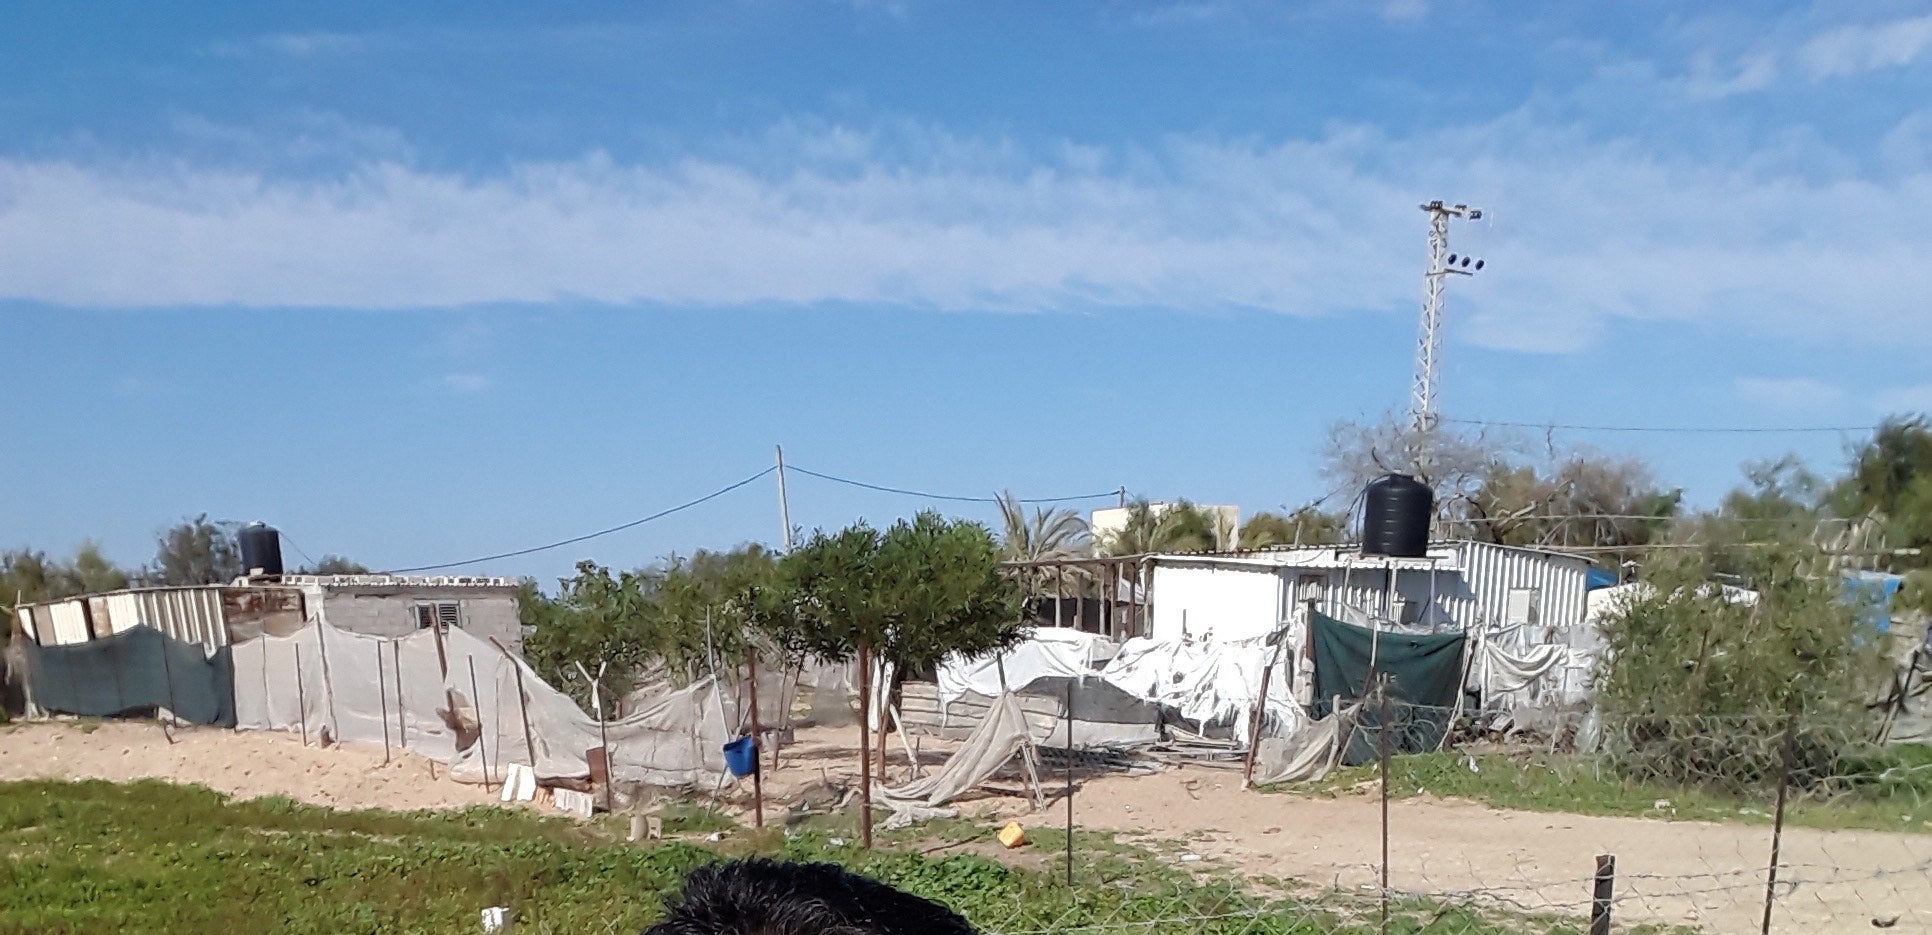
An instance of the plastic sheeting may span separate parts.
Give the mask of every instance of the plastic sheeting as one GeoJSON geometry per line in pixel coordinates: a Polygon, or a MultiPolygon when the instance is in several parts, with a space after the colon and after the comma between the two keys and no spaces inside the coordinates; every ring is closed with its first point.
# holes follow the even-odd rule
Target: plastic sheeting
{"type": "Polygon", "coordinates": [[[941,704],[949,704],[970,693],[996,698],[1004,691],[1021,691],[1043,678],[1080,678],[1094,674],[1094,664],[1106,655],[1101,646],[1108,641],[1099,635],[1064,627],[1041,627],[1033,630],[1029,639],[1010,650],[968,659],[955,654],[948,657],[935,674],[941,704]],[[1005,678],[1002,684],[1001,671],[1003,666],[1005,678]]]}
{"type": "Polygon", "coordinates": [[[143,624],[91,642],[60,646],[22,645],[31,703],[41,712],[105,718],[143,709],[165,710],[177,720],[206,725],[230,726],[236,723],[231,694],[230,656],[226,649],[209,656],[199,644],[179,641],[143,624]]]}
{"type": "Polygon", "coordinates": [[[1283,736],[1264,736],[1257,743],[1250,782],[1255,785],[1315,780],[1324,777],[1339,763],[1345,739],[1354,730],[1356,706],[1346,706],[1322,719],[1306,721],[1283,736]]]}
{"type": "MultiPolygon", "coordinates": [[[[510,764],[532,765],[540,778],[582,777],[589,773],[588,752],[600,746],[599,725],[568,696],[546,684],[526,664],[456,627],[443,632],[440,652],[436,632],[426,629],[400,639],[382,639],[314,622],[289,637],[266,636],[233,646],[236,727],[243,729],[326,732],[336,741],[384,743],[449,764],[453,778],[471,783],[501,779],[510,764]]],[[[661,786],[714,785],[724,774],[722,745],[733,735],[724,699],[711,679],[663,695],[649,706],[606,724],[612,778],[661,786]]]]}
{"type": "Polygon", "coordinates": [[[1267,723],[1287,730],[1307,719],[1293,695],[1289,665],[1291,654],[1285,645],[1269,645],[1263,638],[1233,642],[1157,641],[1145,638],[1129,640],[1103,671],[1100,678],[1130,694],[1176,709],[1181,716],[1205,729],[1210,725],[1227,725],[1243,743],[1248,739],[1250,718],[1260,694],[1263,669],[1272,661],[1275,667],[1269,686],[1266,710],[1267,723]]]}
{"type": "Polygon", "coordinates": [[[997,772],[1025,747],[1028,739],[1026,718],[1012,694],[1008,693],[997,697],[988,715],[939,770],[931,775],[896,788],[875,787],[876,798],[895,812],[884,826],[892,828],[935,817],[950,817],[955,813],[941,806],[974,788],[997,772]]]}

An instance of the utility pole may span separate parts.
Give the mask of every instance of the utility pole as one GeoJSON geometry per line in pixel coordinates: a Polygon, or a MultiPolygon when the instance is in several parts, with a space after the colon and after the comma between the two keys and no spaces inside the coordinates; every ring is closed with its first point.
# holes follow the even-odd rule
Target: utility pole
{"type": "Polygon", "coordinates": [[[785,553],[791,552],[793,547],[792,528],[790,521],[782,446],[775,446],[777,487],[783,528],[782,542],[785,553]]]}
{"type": "Polygon", "coordinates": [[[1449,275],[1472,275],[1483,268],[1484,260],[1448,252],[1448,221],[1452,218],[1478,220],[1483,216],[1482,210],[1461,204],[1445,205],[1440,199],[1419,205],[1430,216],[1428,268],[1425,277],[1425,294],[1419,331],[1411,406],[1414,439],[1411,459],[1417,475],[1427,481],[1430,470],[1430,436],[1439,419],[1435,409],[1438,386],[1438,364],[1441,351],[1441,312],[1445,277],[1449,275]]]}

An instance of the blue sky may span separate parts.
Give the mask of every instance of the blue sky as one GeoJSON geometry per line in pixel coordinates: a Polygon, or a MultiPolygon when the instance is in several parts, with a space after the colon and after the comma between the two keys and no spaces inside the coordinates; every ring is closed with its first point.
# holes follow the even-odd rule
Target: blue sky
{"type": "MultiPolygon", "coordinates": [[[[0,338],[10,373],[0,419],[0,543],[66,551],[89,536],[130,565],[147,558],[155,531],[185,514],[273,521],[303,550],[400,568],[534,545],[649,514],[761,471],[780,442],[794,465],[876,483],[950,494],[1052,496],[1111,490],[1283,509],[1326,495],[1318,454],[1326,425],[1406,405],[1424,253],[1422,200],[1445,197],[1489,212],[1451,235],[1489,268],[1451,286],[1441,405],[1453,418],[1641,426],[1857,426],[1932,406],[1926,265],[1932,253],[1932,14],[1910,4],[1505,4],[1432,2],[943,4],[863,2],[492,4],[11,4],[0,14],[0,338]]],[[[582,556],[630,566],[666,553],[778,537],[777,499],[769,477],[688,512],[583,545],[473,569],[554,579],[582,556]]],[[[1838,433],[1698,435],[1559,431],[1557,441],[1643,457],[1698,504],[1714,502],[1749,460],[1794,452],[1835,469],[1850,438],[1838,433]]],[[[889,521],[924,502],[793,476],[793,521],[806,527],[889,521]]]]}

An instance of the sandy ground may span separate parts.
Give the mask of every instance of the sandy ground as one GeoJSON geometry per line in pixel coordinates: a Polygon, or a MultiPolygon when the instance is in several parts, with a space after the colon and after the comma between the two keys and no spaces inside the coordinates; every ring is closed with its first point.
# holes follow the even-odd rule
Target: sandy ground
{"type": "MultiPolygon", "coordinates": [[[[1587,913],[1597,854],[1616,855],[1615,917],[1620,924],[1647,922],[1694,926],[1725,933],[1759,931],[1771,837],[1769,826],[1511,811],[1419,796],[1390,803],[1390,887],[1409,893],[1455,896],[1527,912],[1587,913]]],[[[1374,892],[1380,865],[1380,801],[1372,786],[1358,794],[1329,798],[1244,791],[1236,769],[1194,766],[1149,775],[1075,774],[1074,815],[1078,827],[1120,831],[1128,839],[1183,845],[1212,865],[1256,877],[1292,878],[1318,887],[1374,892]]],[[[1784,833],[1774,932],[1872,932],[1874,921],[1898,917],[1889,932],[1932,932],[1932,834],[1789,829],[1784,833]]],[[[785,759],[801,768],[780,769],[766,791],[781,800],[807,778],[854,779],[853,729],[804,731],[785,759]]],[[[1047,779],[1048,806],[1038,815],[1012,776],[997,783],[1008,792],[959,803],[966,814],[1057,827],[1064,821],[1064,780],[1058,772],[1047,779]]],[[[889,779],[906,779],[906,756],[895,737],[889,741],[889,779]]],[[[924,740],[919,751],[927,768],[936,767],[953,745],[924,740]]]]}
{"type": "Polygon", "coordinates": [[[86,729],[73,722],[14,724],[0,729],[0,781],[35,778],[128,780],[151,778],[201,785],[241,798],[281,795],[312,804],[331,807],[406,810],[452,808],[497,801],[481,788],[449,781],[442,766],[397,752],[385,766],[382,747],[352,744],[325,749],[303,745],[298,736],[269,732],[237,732],[208,728],[164,729],[150,722],[109,722],[86,729]]]}
{"type": "MultiPolygon", "coordinates": [[[[1420,894],[1453,895],[1534,912],[1585,912],[1596,854],[1617,856],[1616,915],[1620,925],[1645,921],[1698,926],[1719,932],[1757,932],[1771,832],[1768,826],[1593,817],[1498,810],[1464,802],[1412,797],[1390,803],[1392,888],[1420,894]]],[[[175,730],[172,741],[155,725],[108,722],[88,732],[70,723],[0,727],[0,780],[36,777],[124,780],[147,777],[200,784],[243,798],[275,794],[330,807],[409,809],[458,807],[496,801],[479,787],[456,783],[424,759],[398,755],[385,767],[380,746],[305,747],[293,735],[201,729],[175,730]]],[[[1332,798],[1246,792],[1235,770],[1185,766],[1154,775],[1076,774],[1075,823],[1199,854],[1201,872],[1293,879],[1324,888],[1373,892],[1380,867],[1379,800],[1372,791],[1332,798]]],[[[1870,932],[1875,919],[1899,918],[1891,932],[1932,932],[1932,834],[1792,829],[1784,833],[1776,932],[1870,932]]],[[[857,784],[854,729],[804,729],[765,782],[769,818],[816,786],[857,784]]],[[[958,804],[967,815],[1058,827],[1064,819],[1064,780],[1058,772],[1049,778],[1047,808],[1038,814],[1017,776],[999,778],[992,792],[958,804]]],[[[908,760],[896,736],[890,740],[888,782],[905,780],[908,760]]],[[[922,763],[935,769],[955,745],[926,739],[919,742],[922,763]]],[[[725,796],[733,809],[748,812],[748,784],[725,796]]],[[[1015,853],[1015,862],[1037,865],[1044,855],[1015,853]]]]}

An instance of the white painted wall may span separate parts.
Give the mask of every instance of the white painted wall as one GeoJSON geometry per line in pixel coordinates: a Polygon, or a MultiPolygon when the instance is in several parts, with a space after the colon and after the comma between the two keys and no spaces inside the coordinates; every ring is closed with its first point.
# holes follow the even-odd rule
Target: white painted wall
{"type": "Polygon", "coordinates": [[[1266,636],[1279,626],[1282,606],[1281,579],[1274,569],[1156,564],[1152,578],[1153,626],[1150,634],[1155,640],[1180,639],[1184,634],[1196,638],[1211,637],[1216,640],[1235,640],[1266,636]]]}

